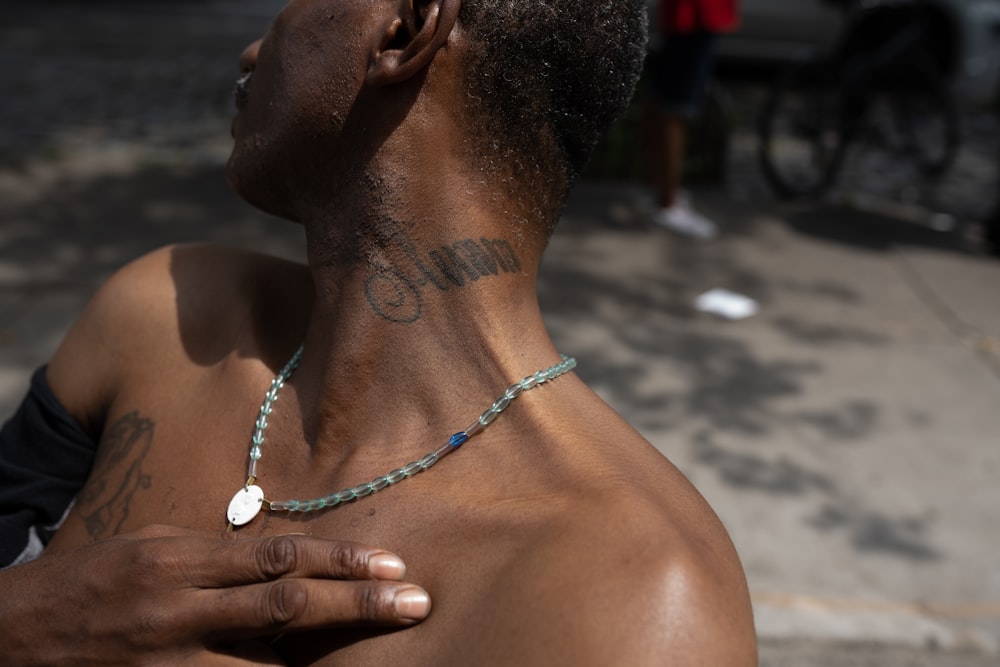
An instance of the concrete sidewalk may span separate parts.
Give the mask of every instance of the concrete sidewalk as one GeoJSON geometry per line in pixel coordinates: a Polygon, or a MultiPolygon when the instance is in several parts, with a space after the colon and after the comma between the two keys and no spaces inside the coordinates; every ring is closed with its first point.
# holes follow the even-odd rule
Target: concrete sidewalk
{"type": "MultiPolygon", "coordinates": [[[[579,373],[683,470],[714,505],[733,535],[753,589],[764,666],[1000,665],[1000,446],[1000,261],[981,256],[960,232],[937,232],[888,207],[876,213],[835,205],[779,206],[762,194],[743,146],[752,139],[748,127],[736,128],[734,171],[728,187],[694,192],[697,204],[724,226],[720,240],[701,245],[650,226],[634,203],[639,193],[631,186],[584,183],[574,196],[546,260],[539,294],[558,347],[579,357],[579,373]],[[754,318],[731,323],[696,311],[696,296],[718,286],[753,297],[762,309],[754,318]]],[[[16,130],[0,136],[0,416],[13,411],[35,366],[45,361],[93,290],[120,264],[166,242],[206,240],[249,246],[293,258],[303,253],[297,228],[252,210],[229,194],[221,174],[228,147],[228,95],[239,49],[267,26],[267,8],[281,3],[248,0],[180,5],[102,3],[98,9],[59,3],[39,9],[19,4],[0,30],[0,87],[23,93],[0,107],[2,126],[16,130]]]]}

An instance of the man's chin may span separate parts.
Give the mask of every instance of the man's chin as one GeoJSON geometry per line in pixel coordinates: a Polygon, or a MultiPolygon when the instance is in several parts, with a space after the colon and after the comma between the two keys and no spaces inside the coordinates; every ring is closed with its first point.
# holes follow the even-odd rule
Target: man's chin
{"type": "Polygon", "coordinates": [[[227,163],[225,172],[227,184],[232,191],[244,201],[255,208],[265,213],[297,223],[301,222],[298,215],[283,204],[284,200],[269,188],[261,188],[252,186],[245,178],[241,178],[237,168],[235,156],[231,155],[227,163]]]}

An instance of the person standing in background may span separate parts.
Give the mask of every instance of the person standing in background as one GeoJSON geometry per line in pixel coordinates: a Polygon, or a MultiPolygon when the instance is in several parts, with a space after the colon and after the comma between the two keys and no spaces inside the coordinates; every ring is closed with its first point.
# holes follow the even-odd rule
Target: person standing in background
{"type": "Polygon", "coordinates": [[[703,240],[714,238],[719,231],[716,224],[693,209],[690,200],[680,192],[686,146],[687,123],[697,114],[714,64],[717,42],[720,35],[735,29],[739,21],[738,0],[658,0],[653,27],[659,34],[659,44],[654,43],[648,62],[652,93],[647,103],[649,160],[650,173],[657,196],[655,223],[675,232],[703,240]]]}

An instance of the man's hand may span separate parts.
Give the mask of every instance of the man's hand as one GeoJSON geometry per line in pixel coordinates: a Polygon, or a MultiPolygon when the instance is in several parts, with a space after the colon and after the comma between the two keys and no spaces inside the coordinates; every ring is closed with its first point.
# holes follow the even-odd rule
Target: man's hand
{"type": "Polygon", "coordinates": [[[283,664],[268,649],[266,641],[278,635],[301,630],[369,625],[408,626],[424,618],[431,608],[428,595],[417,586],[400,582],[406,573],[403,562],[392,554],[353,543],[323,540],[296,535],[262,538],[221,539],[217,536],[157,526],[68,552],[48,553],[33,562],[0,572],[0,652],[6,665],[184,664],[234,666],[283,664]]]}

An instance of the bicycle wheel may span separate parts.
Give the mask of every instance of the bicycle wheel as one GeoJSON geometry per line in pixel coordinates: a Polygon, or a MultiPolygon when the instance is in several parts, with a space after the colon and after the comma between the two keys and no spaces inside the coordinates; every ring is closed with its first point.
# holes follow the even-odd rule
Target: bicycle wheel
{"type": "Polygon", "coordinates": [[[922,172],[928,176],[939,176],[951,166],[957,155],[960,144],[959,115],[956,102],[936,67],[928,64],[911,71],[912,83],[893,95],[894,116],[905,148],[922,172]]]}
{"type": "Polygon", "coordinates": [[[791,66],[772,88],[764,105],[758,130],[760,160],[764,176],[776,195],[782,198],[819,197],[832,185],[842,162],[851,134],[847,102],[840,89],[840,77],[836,68],[827,61],[813,61],[791,66]]]}

